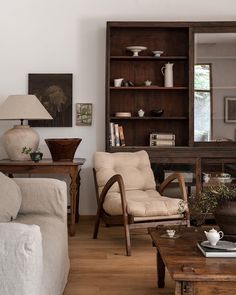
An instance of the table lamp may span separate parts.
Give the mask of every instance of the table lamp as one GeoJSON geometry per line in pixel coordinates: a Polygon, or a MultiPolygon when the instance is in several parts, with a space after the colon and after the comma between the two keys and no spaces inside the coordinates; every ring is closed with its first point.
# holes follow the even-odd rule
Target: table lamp
{"type": "Polygon", "coordinates": [[[39,136],[37,132],[28,125],[23,125],[23,120],[38,120],[53,119],[52,117],[38,99],[35,95],[10,95],[0,106],[0,120],[21,120],[21,125],[16,125],[11,129],[5,132],[3,136],[3,144],[7,154],[10,160],[20,161],[29,160],[29,155],[23,154],[22,151],[24,147],[31,148],[32,152],[36,151],[38,147],[39,143],[39,136]]]}

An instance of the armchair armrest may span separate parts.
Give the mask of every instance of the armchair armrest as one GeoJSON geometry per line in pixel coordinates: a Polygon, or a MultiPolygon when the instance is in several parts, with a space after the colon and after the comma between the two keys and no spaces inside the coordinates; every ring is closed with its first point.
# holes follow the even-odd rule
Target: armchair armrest
{"type": "Polygon", "coordinates": [[[160,193],[161,194],[168,186],[168,185],[176,179],[178,180],[179,186],[181,193],[182,199],[186,202],[188,201],[187,197],[187,193],[186,189],[185,182],[183,175],[180,173],[176,173],[178,172],[174,173],[173,173],[166,178],[161,184],[158,190],[160,193]]]}
{"type": "Polygon", "coordinates": [[[13,179],[20,188],[22,195],[22,201],[19,213],[26,214],[44,214],[55,215],[60,218],[64,221],[67,219],[67,190],[66,183],[62,181],[54,179],[44,178],[15,178],[13,179]]]}
{"type": "Polygon", "coordinates": [[[98,209],[101,209],[103,205],[105,198],[109,190],[112,186],[113,184],[117,182],[118,184],[121,197],[122,209],[124,213],[127,212],[127,206],[124,184],[122,176],[118,174],[117,174],[115,175],[114,175],[108,180],[103,189],[100,195],[98,207],[98,209]]]}

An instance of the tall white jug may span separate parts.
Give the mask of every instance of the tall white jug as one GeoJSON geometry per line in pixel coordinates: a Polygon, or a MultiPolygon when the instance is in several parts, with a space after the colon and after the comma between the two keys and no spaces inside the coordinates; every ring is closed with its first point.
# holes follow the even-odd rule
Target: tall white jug
{"type": "Polygon", "coordinates": [[[171,63],[168,63],[164,65],[161,69],[161,71],[164,77],[164,86],[167,87],[173,87],[173,65],[175,64],[171,63]]]}

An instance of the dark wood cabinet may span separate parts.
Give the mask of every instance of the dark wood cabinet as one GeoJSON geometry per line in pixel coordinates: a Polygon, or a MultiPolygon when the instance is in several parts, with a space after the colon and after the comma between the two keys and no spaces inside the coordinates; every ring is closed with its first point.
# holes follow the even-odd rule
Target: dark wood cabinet
{"type": "Polygon", "coordinates": [[[112,152],[146,150],[152,162],[157,163],[189,164],[195,167],[195,173],[197,192],[201,191],[201,160],[214,158],[219,164],[220,169],[224,169],[224,163],[235,163],[236,154],[235,141],[225,142],[216,141],[206,142],[194,142],[194,78],[195,50],[194,39],[196,33],[236,33],[236,22],[107,22],[106,78],[106,151],[112,152]],[[175,134],[175,147],[150,147],[149,142],[150,133],[170,133],[175,134]],[[110,135],[110,122],[123,126],[125,140],[125,146],[111,146],[110,135]],[[173,63],[173,87],[164,87],[164,78],[160,69],[167,63],[173,63]],[[148,49],[141,51],[137,57],[125,48],[129,46],[143,46],[148,49]],[[114,87],[114,79],[123,78],[125,82],[131,81],[134,86],[128,86],[124,84],[120,87],[114,87]],[[153,117],[150,112],[154,109],[164,109],[162,117],[153,117]],[[122,118],[114,116],[118,112],[131,112],[131,117],[122,118]],[[154,57],[153,50],[160,50],[164,52],[160,57],[154,57]],[[142,109],[146,112],[144,117],[138,117],[138,109],[142,109]],[[145,86],[145,80],[153,81],[151,86],[145,86]]]}
{"type": "Polygon", "coordinates": [[[106,125],[107,129],[106,144],[107,150],[111,150],[109,138],[109,123],[113,122],[123,126],[126,146],[138,146],[142,147],[149,146],[149,137],[150,133],[161,132],[175,133],[177,146],[188,146],[189,142],[189,28],[169,24],[159,26],[159,23],[117,23],[109,22],[107,28],[107,118],[106,125]],[[164,79],[161,69],[167,62],[174,63],[173,78],[173,87],[164,87],[164,79]],[[132,56],[132,52],[128,51],[125,47],[135,45],[145,46],[148,49],[139,53],[139,56],[132,56]],[[135,86],[124,87],[114,87],[114,79],[122,78],[126,81],[131,81],[135,86]],[[164,114],[160,117],[153,117],[150,112],[152,109],[164,109],[164,114]],[[132,117],[126,118],[115,118],[115,112],[130,112],[132,117]],[[152,51],[160,49],[164,53],[159,57],[155,57],[152,51]],[[145,110],[145,116],[140,118],[138,115],[139,108],[145,110]],[[153,81],[151,86],[145,86],[145,80],[153,81]]]}

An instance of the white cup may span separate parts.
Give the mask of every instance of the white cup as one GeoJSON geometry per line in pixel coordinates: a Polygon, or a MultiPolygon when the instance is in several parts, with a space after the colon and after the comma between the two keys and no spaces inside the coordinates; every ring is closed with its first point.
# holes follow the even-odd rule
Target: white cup
{"type": "Polygon", "coordinates": [[[114,79],[114,86],[117,87],[121,87],[123,79],[124,78],[120,78],[118,79],[114,79]]]}
{"type": "Polygon", "coordinates": [[[173,230],[166,230],[167,234],[170,238],[172,238],[176,235],[175,234],[176,231],[172,229],[173,230]]]}

